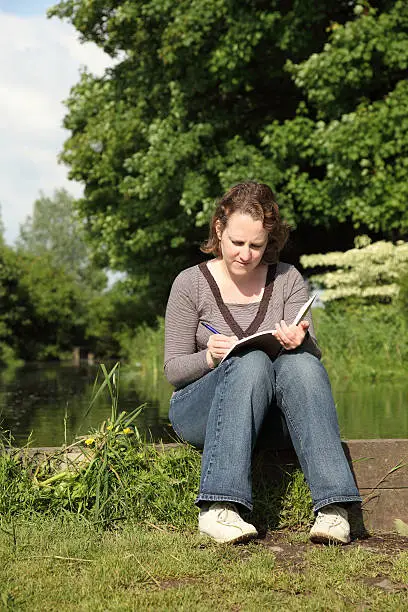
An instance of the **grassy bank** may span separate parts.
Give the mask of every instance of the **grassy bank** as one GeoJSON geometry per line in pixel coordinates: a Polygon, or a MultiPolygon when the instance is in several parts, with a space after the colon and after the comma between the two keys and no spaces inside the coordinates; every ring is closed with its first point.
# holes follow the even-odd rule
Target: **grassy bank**
{"type": "Polygon", "coordinates": [[[300,471],[285,475],[280,486],[272,486],[255,471],[255,509],[251,519],[260,531],[260,539],[245,546],[218,545],[197,534],[197,510],[193,503],[198,484],[201,455],[191,447],[181,445],[166,452],[140,441],[135,426],[128,422],[133,416],[121,413],[109,419],[82,441],[82,449],[89,454],[82,462],[72,461],[68,470],[63,454],[34,464],[19,453],[1,452],[0,460],[0,610],[7,610],[190,610],[322,610],[405,610],[408,605],[408,538],[378,538],[358,540],[343,548],[313,546],[308,543],[308,532],[312,519],[310,494],[300,471]]]}
{"type": "Polygon", "coordinates": [[[313,314],[317,337],[323,353],[323,361],[332,380],[350,380],[362,382],[379,382],[406,381],[406,365],[408,358],[408,320],[402,316],[401,310],[389,305],[361,306],[357,308],[350,307],[346,308],[314,309],[313,314]]]}
{"type": "MultiPolygon", "coordinates": [[[[136,442],[123,441],[120,433],[113,440],[112,431],[108,431],[110,440],[96,440],[91,450],[83,449],[86,454],[81,460],[71,460],[67,467],[63,453],[34,463],[18,451],[11,453],[4,450],[0,455],[0,516],[7,521],[47,516],[80,517],[96,528],[118,528],[129,522],[145,526],[152,525],[177,529],[194,529],[197,522],[197,508],[193,505],[199,482],[201,459],[200,453],[187,445],[179,445],[165,451],[159,447],[136,442]]],[[[294,529],[307,528],[312,521],[311,502],[310,494],[301,472],[297,470],[283,476],[279,486],[271,486],[259,472],[254,475],[254,518],[263,530],[288,527],[294,529]]],[[[95,440],[94,432],[86,441],[95,440]]]]}
{"type": "Polygon", "coordinates": [[[164,406],[167,413],[169,399],[173,389],[165,378],[163,371],[164,341],[164,318],[158,318],[155,327],[142,326],[137,329],[135,334],[131,337],[123,335],[121,339],[121,344],[125,363],[127,364],[123,370],[122,379],[125,385],[133,382],[137,377],[137,389],[140,396],[164,406]]]}

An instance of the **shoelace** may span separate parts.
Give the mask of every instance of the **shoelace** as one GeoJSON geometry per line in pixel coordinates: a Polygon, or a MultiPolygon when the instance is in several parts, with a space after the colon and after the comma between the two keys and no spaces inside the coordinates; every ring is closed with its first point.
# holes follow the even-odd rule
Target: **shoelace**
{"type": "Polygon", "coordinates": [[[318,524],[322,522],[329,523],[334,526],[342,523],[342,519],[347,520],[343,515],[343,513],[337,507],[336,509],[328,510],[325,512],[318,512],[316,520],[318,524]]]}
{"type": "Polygon", "coordinates": [[[230,523],[243,522],[243,520],[237,511],[235,506],[232,504],[226,504],[224,508],[220,509],[217,516],[217,520],[223,523],[230,523]]]}

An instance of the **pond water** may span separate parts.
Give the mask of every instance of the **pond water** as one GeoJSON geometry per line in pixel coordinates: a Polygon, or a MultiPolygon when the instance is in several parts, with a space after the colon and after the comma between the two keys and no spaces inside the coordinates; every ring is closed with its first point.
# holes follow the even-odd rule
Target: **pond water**
{"type": "MultiPolygon", "coordinates": [[[[54,446],[73,441],[77,435],[84,435],[110,416],[110,404],[107,396],[101,398],[86,416],[98,367],[85,364],[76,367],[69,364],[28,364],[11,375],[3,375],[0,379],[0,416],[3,429],[11,431],[17,443],[23,446],[31,434],[31,446],[54,446]]],[[[343,439],[372,438],[408,438],[408,383],[397,385],[379,385],[369,384],[347,385],[337,382],[332,386],[338,412],[341,432],[343,439]]],[[[120,387],[119,408],[129,412],[143,403],[147,404],[138,420],[138,430],[150,439],[167,441],[173,437],[168,422],[168,406],[171,389],[159,372],[154,379],[144,376],[139,372],[122,369],[120,387]]]]}
{"type": "MultiPolygon", "coordinates": [[[[111,404],[107,393],[101,394],[87,415],[99,366],[89,366],[86,362],[79,365],[42,363],[44,364],[27,364],[8,377],[3,375],[0,379],[0,416],[2,429],[10,431],[18,445],[24,445],[31,434],[30,446],[55,446],[74,441],[76,436],[85,435],[109,417],[111,412],[111,404]]],[[[161,439],[168,440],[171,433],[168,424],[167,407],[155,398],[146,399],[146,392],[137,372],[128,372],[122,367],[120,379],[119,411],[131,411],[148,400],[148,404],[138,417],[137,426],[140,432],[156,440],[161,439]]],[[[166,387],[167,396],[171,393],[170,386],[166,387]]],[[[104,377],[98,377],[101,383],[104,377]]]]}

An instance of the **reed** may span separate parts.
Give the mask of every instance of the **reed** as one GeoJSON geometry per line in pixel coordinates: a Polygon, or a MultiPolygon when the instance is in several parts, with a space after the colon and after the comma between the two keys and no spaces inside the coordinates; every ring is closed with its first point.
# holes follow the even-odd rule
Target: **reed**
{"type": "Polygon", "coordinates": [[[403,317],[401,311],[390,305],[355,306],[351,304],[347,308],[331,307],[324,309],[314,309],[313,314],[318,340],[323,352],[323,361],[332,380],[379,382],[402,381],[406,380],[406,364],[408,357],[408,320],[403,317]]]}
{"type": "Polygon", "coordinates": [[[169,400],[173,389],[164,376],[163,367],[164,345],[164,318],[158,317],[155,327],[149,327],[145,325],[139,327],[134,336],[130,337],[126,335],[122,337],[121,343],[126,364],[123,369],[122,384],[128,387],[134,386],[137,393],[150,402],[157,402],[164,412],[168,411],[169,400]]]}

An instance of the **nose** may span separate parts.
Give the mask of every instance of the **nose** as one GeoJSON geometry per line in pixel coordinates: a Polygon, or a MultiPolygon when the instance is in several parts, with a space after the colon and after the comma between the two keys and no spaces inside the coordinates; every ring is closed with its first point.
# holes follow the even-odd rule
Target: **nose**
{"type": "Polygon", "coordinates": [[[243,246],[241,249],[240,253],[240,257],[243,262],[248,262],[251,258],[251,252],[249,246],[243,246]]]}

